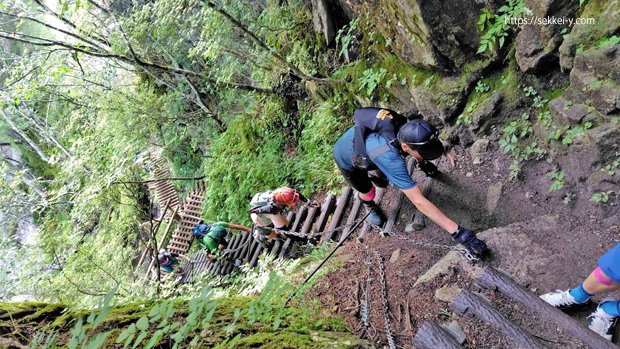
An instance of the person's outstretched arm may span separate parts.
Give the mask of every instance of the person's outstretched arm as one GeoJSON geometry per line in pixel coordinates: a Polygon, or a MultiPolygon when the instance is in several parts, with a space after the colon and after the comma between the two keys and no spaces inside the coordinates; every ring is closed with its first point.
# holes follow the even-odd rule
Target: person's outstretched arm
{"type": "Polygon", "coordinates": [[[228,224],[228,228],[238,230],[249,232],[251,232],[251,228],[245,226],[229,223],[228,224]]]}
{"type": "Polygon", "coordinates": [[[489,249],[483,240],[478,239],[474,233],[468,229],[460,226],[446,215],[430,201],[426,199],[417,185],[411,188],[403,190],[405,194],[421,213],[422,213],[449,233],[453,239],[475,254],[483,254],[489,249]]]}
{"type": "Polygon", "coordinates": [[[416,207],[418,210],[449,233],[455,232],[459,225],[444,214],[444,213],[423,195],[419,187],[417,185],[412,188],[403,190],[403,192],[416,207]]]}

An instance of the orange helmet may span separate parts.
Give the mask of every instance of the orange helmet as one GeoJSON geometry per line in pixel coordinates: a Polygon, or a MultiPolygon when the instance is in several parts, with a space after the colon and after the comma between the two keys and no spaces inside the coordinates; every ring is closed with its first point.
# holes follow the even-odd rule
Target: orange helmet
{"type": "Polygon", "coordinates": [[[275,190],[273,195],[273,199],[276,204],[283,206],[294,206],[298,203],[300,196],[298,192],[291,188],[287,187],[282,187],[275,190]]]}

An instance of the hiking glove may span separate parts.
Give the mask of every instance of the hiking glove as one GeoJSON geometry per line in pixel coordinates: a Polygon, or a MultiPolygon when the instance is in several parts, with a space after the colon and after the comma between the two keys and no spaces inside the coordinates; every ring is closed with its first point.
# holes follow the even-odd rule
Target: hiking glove
{"type": "Polygon", "coordinates": [[[256,225],[254,228],[254,235],[257,236],[266,236],[272,233],[273,231],[273,230],[267,227],[260,226],[256,225]]]}
{"type": "Polygon", "coordinates": [[[472,253],[476,255],[480,255],[485,253],[489,249],[484,241],[477,238],[474,233],[469,230],[469,229],[458,226],[457,231],[451,234],[452,238],[463,246],[472,253]]]}
{"type": "Polygon", "coordinates": [[[278,205],[274,203],[269,203],[262,206],[251,208],[249,211],[250,213],[261,214],[265,213],[270,214],[277,214],[281,212],[282,208],[278,205]]]}
{"type": "Polygon", "coordinates": [[[422,160],[419,164],[419,168],[424,172],[427,177],[434,177],[437,175],[438,171],[437,166],[432,163],[428,161],[424,160],[422,160]]]}

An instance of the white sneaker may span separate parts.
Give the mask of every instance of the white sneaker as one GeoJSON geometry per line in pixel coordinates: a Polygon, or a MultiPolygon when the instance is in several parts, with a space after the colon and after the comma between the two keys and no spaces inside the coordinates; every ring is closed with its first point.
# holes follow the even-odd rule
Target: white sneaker
{"type": "Polygon", "coordinates": [[[557,290],[554,292],[552,292],[541,295],[540,298],[549,304],[555,307],[562,308],[569,307],[575,305],[581,304],[576,301],[572,295],[570,295],[569,290],[561,291],[563,290],[557,290]]]}
{"type": "Polygon", "coordinates": [[[592,319],[588,327],[593,331],[600,335],[606,339],[611,341],[612,337],[613,329],[617,321],[617,317],[609,314],[604,311],[600,306],[603,302],[616,300],[612,298],[604,298],[601,302],[597,308],[597,310],[588,317],[592,319]]]}

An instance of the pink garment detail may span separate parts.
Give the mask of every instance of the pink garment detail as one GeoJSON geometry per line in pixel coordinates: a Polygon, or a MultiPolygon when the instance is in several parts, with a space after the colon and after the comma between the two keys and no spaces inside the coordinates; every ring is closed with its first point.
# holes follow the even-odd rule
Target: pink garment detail
{"type": "Polygon", "coordinates": [[[366,194],[360,193],[360,198],[365,201],[370,201],[374,200],[376,192],[375,187],[373,186],[369,193],[366,194]]]}
{"type": "Polygon", "coordinates": [[[594,274],[595,278],[603,284],[607,286],[611,286],[612,285],[612,281],[604,276],[601,271],[600,267],[598,267],[594,270],[594,274]]]}

